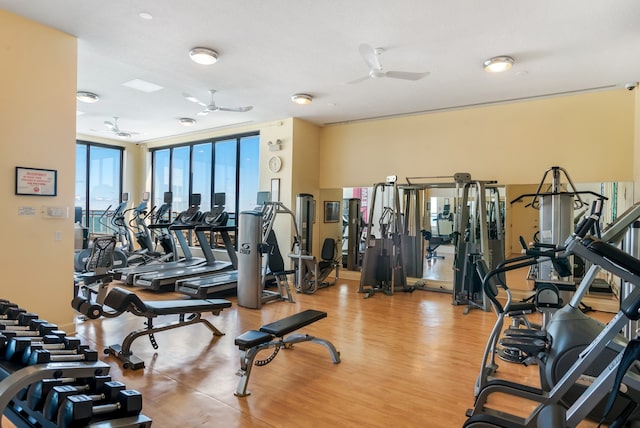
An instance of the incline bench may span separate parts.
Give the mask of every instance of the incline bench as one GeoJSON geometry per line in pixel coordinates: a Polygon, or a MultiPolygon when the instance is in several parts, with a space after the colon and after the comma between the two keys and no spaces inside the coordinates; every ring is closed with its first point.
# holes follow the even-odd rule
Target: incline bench
{"type": "Polygon", "coordinates": [[[258,330],[250,330],[237,337],[234,342],[242,352],[240,361],[241,367],[237,374],[240,378],[235,395],[241,397],[249,395],[247,387],[254,360],[259,351],[269,348],[275,348],[271,356],[264,360],[255,361],[255,365],[262,366],[267,364],[273,360],[281,347],[291,348],[293,344],[310,341],[323,345],[329,350],[334,364],[340,363],[340,355],[331,342],[305,334],[293,334],[285,338],[284,336],[314,322],[327,317],[327,313],[315,310],[306,310],[263,326],[258,330]]]}
{"type": "Polygon", "coordinates": [[[224,334],[207,320],[201,318],[202,312],[210,312],[217,316],[225,308],[231,307],[231,302],[223,299],[200,299],[178,300],[143,301],[134,293],[116,286],[105,297],[104,305],[112,308],[115,312],[104,311],[104,315],[108,317],[115,317],[126,311],[138,316],[147,317],[146,327],[133,331],[127,335],[121,345],[110,345],[104,352],[115,356],[122,361],[125,369],[137,369],[144,368],[144,361],[132,354],[130,349],[132,344],[138,337],[148,335],[154,350],[159,348],[154,336],[156,332],[164,331],[198,323],[202,323],[213,332],[213,336],[220,336],[224,334]],[[179,320],[155,326],[153,324],[153,318],[163,315],[179,315],[179,320]]]}

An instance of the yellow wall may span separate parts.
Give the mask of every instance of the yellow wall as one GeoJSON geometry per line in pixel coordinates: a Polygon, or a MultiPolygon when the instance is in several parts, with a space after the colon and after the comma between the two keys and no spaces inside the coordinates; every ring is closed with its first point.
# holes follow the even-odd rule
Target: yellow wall
{"type": "Polygon", "coordinates": [[[0,163],[3,174],[2,187],[2,247],[0,260],[3,277],[1,297],[12,301],[69,331],[73,331],[73,312],[70,305],[73,293],[73,259],[74,237],[73,214],[75,179],[75,109],[77,41],[74,37],[0,10],[0,116],[2,120],[2,137],[0,163]],[[56,197],[30,196],[15,196],[15,166],[53,169],[58,171],[57,192],[56,197]],[[46,219],[41,212],[43,206],[61,207],[69,210],[69,217],[61,219],[46,219]],[[18,215],[21,208],[34,208],[35,215],[18,215]]]}
{"type": "Polygon", "coordinates": [[[568,170],[574,182],[633,181],[634,117],[634,93],[622,89],[616,90],[444,112],[331,126],[321,129],[320,163],[324,166],[320,175],[320,188],[368,186],[381,181],[388,175],[398,175],[401,182],[408,176],[450,176],[457,172],[469,172],[474,179],[497,180],[502,184],[537,183],[546,168],[558,165],[568,170]]]}

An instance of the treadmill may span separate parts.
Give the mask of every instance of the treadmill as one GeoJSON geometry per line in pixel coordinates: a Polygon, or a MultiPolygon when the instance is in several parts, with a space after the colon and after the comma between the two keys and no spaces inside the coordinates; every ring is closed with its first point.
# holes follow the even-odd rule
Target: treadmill
{"type": "MultiPolygon", "coordinates": [[[[176,238],[184,256],[181,260],[175,261],[149,264],[117,269],[115,270],[116,278],[124,282],[128,285],[134,285],[135,277],[138,275],[192,266],[202,265],[206,263],[206,259],[201,257],[194,257],[182,231],[194,228],[202,214],[199,210],[200,206],[201,194],[193,194],[190,198],[190,207],[178,215],[174,222],[169,225],[163,225],[160,227],[166,227],[176,238]]],[[[176,254],[174,254],[174,259],[176,258],[176,254]]]]}
{"type": "MultiPolygon", "coordinates": [[[[210,244],[204,232],[210,232],[215,228],[220,226],[220,221],[229,216],[226,212],[218,213],[212,211],[204,214],[201,219],[201,224],[184,226],[181,230],[188,229],[194,230],[205,259],[205,263],[194,266],[183,266],[173,269],[164,269],[160,271],[139,274],[134,277],[133,285],[143,287],[149,288],[156,291],[175,289],[175,285],[178,280],[193,277],[202,276],[235,268],[233,262],[219,261],[216,260],[210,244]]],[[[229,238],[227,229],[227,246],[233,248],[229,238]]]]}
{"type": "Polygon", "coordinates": [[[193,298],[198,298],[202,299],[207,298],[214,294],[224,291],[237,288],[237,280],[238,276],[237,267],[237,256],[229,235],[229,231],[235,231],[235,226],[225,226],[214,226],[210,229],[212,233],[219,233],[224,243],[231,262],[231,267],[227,270],[211,274],[186,278],[176,281],[175,286],[175,291],[189,296],[193,298]]]}

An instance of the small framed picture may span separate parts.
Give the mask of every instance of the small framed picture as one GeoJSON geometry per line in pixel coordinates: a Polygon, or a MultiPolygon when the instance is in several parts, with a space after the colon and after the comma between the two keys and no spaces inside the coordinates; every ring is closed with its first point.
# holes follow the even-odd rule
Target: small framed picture
{"type": "Polygon", "coordinates": [[[336,201],[324,201],[324,223],[330,223],[339,222],[340,218],[340,202],[336,201]]]}
{"type": "Polygon", "coordinates": [[[15,194],[18,195],[43,196],[57,196],[57,170],[34,168],[16,167],[15,182],[15,194]]]}

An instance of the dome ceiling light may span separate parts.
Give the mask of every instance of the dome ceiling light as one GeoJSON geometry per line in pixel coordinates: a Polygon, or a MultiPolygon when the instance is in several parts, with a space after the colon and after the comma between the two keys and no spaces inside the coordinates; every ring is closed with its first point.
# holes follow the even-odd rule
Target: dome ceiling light
{"type": "Polygon", "coordinates": [[[82,102],[89,103],[93,103],[97,102],[100,99],[98,95],[94,93],[85,91],[78,91],[76,95],[77,100],[82,102]]]}
{"type": "Polygon", "coordinates": [[[211,65],[217,62],[218,58],[218,53],[211,49],[203,47],[196,47],[190,50],[189,55],[192,61],[202,65],[211,65]]]}
{"type": "Polygon", "coordinates": [[[300,94],[295,94],[291,96],[291,100],[295,103],[301,105],[307,105],[311,103],[313,99],[312,95],[307,94],[303,94],[299,93],[300,94]]]}
{"type": "Polygon", "coordinates": [[[180,118],[179,121],[182,126],[188,127],[192,126],[196,124],[196,120],[191,118],[186,118],[180,118]]]}
{"type": "Polygon", "coordinates": [[[484,61],[483,66],[485,71],[493,73],[503,72],[509,70],[515,62],[513,58],[508,56],[497,56],[499,57],[494,57],[484,61]]]}

